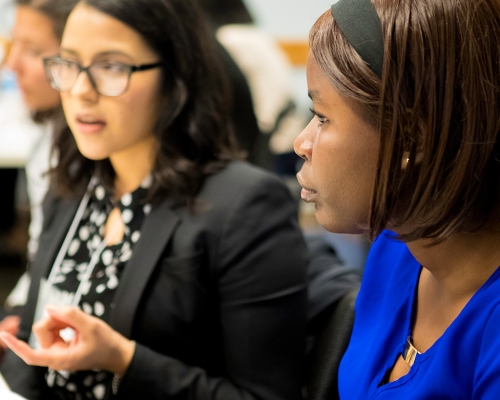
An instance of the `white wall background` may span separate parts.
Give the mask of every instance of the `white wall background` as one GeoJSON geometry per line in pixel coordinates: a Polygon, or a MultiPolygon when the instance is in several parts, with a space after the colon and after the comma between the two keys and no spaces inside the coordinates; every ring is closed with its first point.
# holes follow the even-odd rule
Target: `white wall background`
{"type": "MultiPolygon", "coordinates": [[[[332,0],[243,0],[255,19],[255,23],[266,32],[279,39],[292,40],[302,40],[307,41],[309,32],[312,26],[319,16],[330,8],[332,0]]],[[[297,68],[293,74],[295,99],[298,106],[304,115],[304,118],[308,118],[309,114],[308,110],[310,106],[309,100],[307,96],[307,86],[304,68],[297,68]]]]}
{"type": "Polygon", "coordinates": [[[279,38],[288,39],[306,39],[310,29],[318,17],[324,12],[330,8],[332,0],[244,0],[247,6],[256,20],[256,24],[269,33],[279,38]]]}
{"type": "Polygon", "coordinates": [[[0,0],[0,35],[8,36],[10,31],[14,15],[14,4],[13,0],[0,0]]]}

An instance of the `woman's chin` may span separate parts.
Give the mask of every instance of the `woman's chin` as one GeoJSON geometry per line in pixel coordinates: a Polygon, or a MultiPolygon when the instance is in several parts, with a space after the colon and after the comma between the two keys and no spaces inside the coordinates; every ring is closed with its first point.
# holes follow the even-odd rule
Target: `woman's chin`
{"type": "Polygon", "coordinates": [[[83,149],[79,147],[80,152],[84,157],[93,161],[98,161],[103,160],[109,158],[109,154],[106,152],[93,150],[83,149]]]}
{"type": "Polygon", "coordinates": [[[362,224],[341,218],[333,213],[324,212],[326,210],[317,204],[315,204],[315,214],[317,222],[327,231],[332,233],[343,234],[360,234],[365,233],[366,230],[362,228],[362,224]]]}

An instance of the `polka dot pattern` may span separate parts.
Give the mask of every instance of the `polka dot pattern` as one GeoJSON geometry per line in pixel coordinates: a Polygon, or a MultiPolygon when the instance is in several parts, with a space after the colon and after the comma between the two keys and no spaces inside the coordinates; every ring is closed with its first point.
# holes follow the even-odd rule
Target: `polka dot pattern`
{"type": "Polygon", "coordinates": [[[140,231],[136,231],[132,234],[131,239],[133,243],[134,243],[138,241],[140,237],[141,233],[140,231]]]}
{"type": "MultiPolygon", "coordinates": [[[[136,191],[123,195],[117,203],[113,203],[112,198],[103,185],[98,184],[95,188],[93,193],[74,236],[71,241],[66,255],[55,278],[55,285],[60,289],[74,294],[81,283],[82,297],[80,301],[80,306],[85,313],[109,322],[110,307],[115,293],[120,283],[120,279],[123,271],[133,254],[134,245],[141,239],[141,225],[151,210],[151,205],[143,203],[146,193],[146,189],[150,184],[150,180],[146,179],[136,191]],[[106,230],[105,226],[109,215],[115,206],[119,208],[124,225],[124,234],[121,242],[112,245],[106,246],[100,255],[88,282],[82,282],[94,253],[101,243],[106,230]]],[[[46,382],[57,397],[73,400],[82,399],[96,400],[109,398],[111,391],[112,374],[104,371],[80,371],[68,374],[48,369],[46,375],[46,382]]]]}

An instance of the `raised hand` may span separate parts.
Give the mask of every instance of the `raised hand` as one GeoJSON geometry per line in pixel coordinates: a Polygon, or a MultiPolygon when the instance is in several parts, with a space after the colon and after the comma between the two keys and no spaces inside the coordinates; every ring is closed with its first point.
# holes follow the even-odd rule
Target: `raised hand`
{"type": "Polygon", "coordinates": [[[44,366],[57,370],[65,370],[72,371],[96,369],[105,370],[122,376],[130,364],[135,348],[135,343],[125,338],[100,319],[88,315],[76,307],[60,307],[48,306],[46,309],[49,315],[33,325],[33,331],[41,346],[41,349],[32,349],[26,343],[15,338],[10,332],[0,332],[0,339],[14,352],[29,365],[44,366]],[[73,338],[67,341],[62,338],[60,331],[70,327],[75,333],[73,338]]]}

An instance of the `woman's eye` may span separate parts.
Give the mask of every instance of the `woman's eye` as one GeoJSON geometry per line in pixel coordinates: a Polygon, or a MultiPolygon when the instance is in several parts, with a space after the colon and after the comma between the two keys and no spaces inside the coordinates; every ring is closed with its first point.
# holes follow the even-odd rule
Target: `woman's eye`
{"type": "Polygon", "coordinates": [[[105,63],[99,64],[99,69],[101,69],[103,71],[114,73],[119,73],[123,72],[125,68],[124,67],[122,64],[118,63],[113,63],[109,62],[111,63],[105,63]]]}
{"type": "Polygon", "coordinates": [[[310,109],[311,113],[317,118],[321,126],[325,121],[326,123],[326,117],[318,113],[313,109],[310,109]]]}
{"type": "Polygon", "coordinates": [[[28,46],[24,48],[25,54],[29,55],[31,57],[37,58],[43,54],[43,52],[41,48],[30,46],[28,46]]]}

